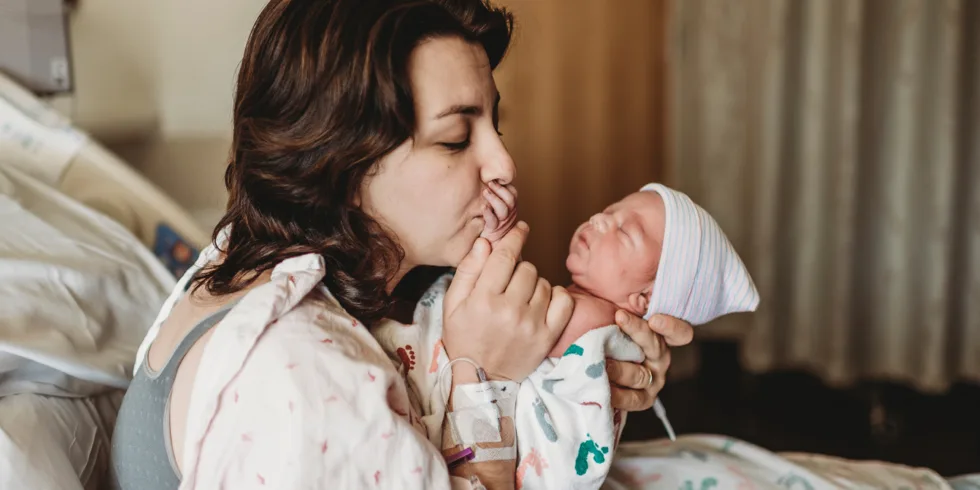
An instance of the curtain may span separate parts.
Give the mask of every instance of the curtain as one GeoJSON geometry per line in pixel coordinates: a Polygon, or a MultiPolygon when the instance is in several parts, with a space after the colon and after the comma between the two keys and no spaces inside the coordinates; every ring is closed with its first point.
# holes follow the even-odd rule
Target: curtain
{"type": "Polygon", "coordinates": [[[868,379],[907,383],[924,391],[941,391],[957,380],[980,381],[980,2],[963,0],[673,0],[669,3],[668,105],[671,153],[667,180],[715,215],[749,266],[763,299],[757,313],[724,319],[703,329],[702,336],[733,336],[740,340],[742,364],[751,371],[805,368],[835,386],[868,379]]]}

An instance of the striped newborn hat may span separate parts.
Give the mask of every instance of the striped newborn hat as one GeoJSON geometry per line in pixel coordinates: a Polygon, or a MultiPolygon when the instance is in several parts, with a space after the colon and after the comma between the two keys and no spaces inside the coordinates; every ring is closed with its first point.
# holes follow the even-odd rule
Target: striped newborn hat
{"type": "Polygon", "coordinates": [[[648,184],[640,190],[660,193],[665,205],[665,229],[661,257],[645,319],[655,314],[663,314],[684,320],[693,325],[701,325],[723,315],[731,313],[753,311],[757,308],[760,298],[746,267],[717,223],[706,211],[692,201],[687,195],[659,184],[648,184]]]}

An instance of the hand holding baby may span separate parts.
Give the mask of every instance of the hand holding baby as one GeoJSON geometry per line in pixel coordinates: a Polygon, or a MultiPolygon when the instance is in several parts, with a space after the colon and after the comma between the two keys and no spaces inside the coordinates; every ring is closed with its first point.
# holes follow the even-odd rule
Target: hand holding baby
{"type": "MultiPolygon", "coordinates": [[[[444,298],[443,344],[450,358],[466,357],[475,361],[491,375],[520,382],[541,363],[567,324],[573,309],[572,299],[563,287],[552,287],[548,281],[539,277],[533,265],[520,261],[519,257],[529,230],[527,224],[521,223],[505,234],[493,250],[484,238],[478,239],[471,251],[459,265],[444,298]]],[[[472,368],[461,364],[465,372],[472,374],[472,368]]]]}

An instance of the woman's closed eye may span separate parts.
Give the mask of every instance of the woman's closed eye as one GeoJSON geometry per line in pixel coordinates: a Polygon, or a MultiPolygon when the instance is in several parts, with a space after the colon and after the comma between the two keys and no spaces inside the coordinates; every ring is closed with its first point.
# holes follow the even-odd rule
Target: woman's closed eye
{"type": "Polygon", "coordinates": [[[471,141],[469,135],[463,140],[455,142],[446,142],[438,143],[442,146],[452,151],[456,152],[464,150],[469,146],[471,141]]]}

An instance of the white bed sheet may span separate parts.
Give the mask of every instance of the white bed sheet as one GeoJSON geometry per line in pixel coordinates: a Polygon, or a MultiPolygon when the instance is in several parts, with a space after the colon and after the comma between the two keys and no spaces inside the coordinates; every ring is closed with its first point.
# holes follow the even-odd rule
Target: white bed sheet
{"type": "Polygon", "coordinates": [[[123,391],[114,391],[91,397],[68,398],[29,394],[14,395],[0,398],[0,489],[61,490],[101,490],[107,487],[111,433],[123,395],[123,391]]]}
{"type": "Polygon", "coordinates": [[[0,396],[18,393],[32,393],[65,396],[85,396],[127,386],[136,351],[155,315],[175,281],[157,260],[135,237],[112,220],[79,204],[38,180],[3,163],[0,155],[0,320],[0,396]]]}

